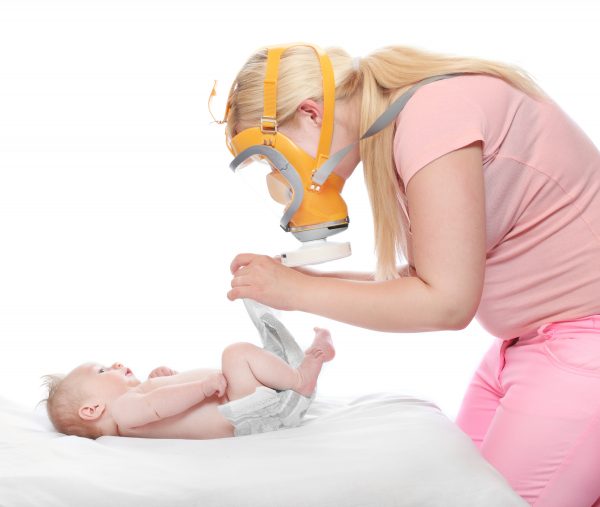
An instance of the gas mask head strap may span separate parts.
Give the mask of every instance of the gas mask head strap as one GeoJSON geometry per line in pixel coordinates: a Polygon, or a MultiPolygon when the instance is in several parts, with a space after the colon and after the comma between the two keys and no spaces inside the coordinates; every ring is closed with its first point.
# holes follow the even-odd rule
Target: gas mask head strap
{"type": "Polygon", "coordinates": [[[457,72],[429,77],[415,84],[388,107],[375,121],[365,133],[361,136],[359,140],[341,149],[331,156],[313,175],[312,180],[318,184],[322,184],[341,161],[360,140],[367,138],[379,132],[395,120],[408,101],[420,87],[431,82],[448,78],[458,75],[469,74],[465,72],[457,72]]]}
{"type": "Polygon", "coordinates": [[[319,167],[328,159],[330,150],[333,131],[335,100],[335,83],[333,69],[329,57],[323,50],[316,46],[304,43],[293,43],[284,45],[269,47],[267,51],[267,60],[264,84],[264,91],[263,114],[260,121],[263,135],[263,143],[267,145],[273,145],[271,137],[277,134],[277,85],[279,70],[279,65],[282,54],[289,48],[297,46],[306,46],[314,50],[319,60],[321,69],[323,88],[323,117],[317,154],[315,169],[319,167]]]}

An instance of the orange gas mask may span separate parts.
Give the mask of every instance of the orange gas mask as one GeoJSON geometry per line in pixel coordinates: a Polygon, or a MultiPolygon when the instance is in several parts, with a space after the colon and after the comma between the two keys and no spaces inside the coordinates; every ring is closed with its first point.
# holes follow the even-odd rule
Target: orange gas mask
{"type": "MultiPolygon", "coordinates": [[[[301,43],[269,47],[264,82],[264,94],[263,113],[259,125],[245,129],[225,142],[234,158],[229,167],[235,172],[242,171],[254,161],[267,163],[266,186],[272,199],[285,207],[279,224],[285,232],[291,232],[304,245],[298,251],[282,254],[282,263],[291,266],[329,261],[350,255],[350,243],[333,243],[324,241],[330,236],[346,230],[349,223],[348,209],[341,195],[345,180],[332,171],[358,141],[329,156],[334,125],[335,87],[333,69],[329,58],[325,52],[316,46],[301,43]],[[281,55],[292,46],[306,46],[313,49],[320,63],[323,87],[323,117],[316,158],[311,156],[278,130],[277,114],[277,94],[278,72],[281,55]]],[[[366,138],[378,132],[394,120],[402,108],[418,87],[434,80],[450,77],[455,74],[431,77],[418,83],[399,98],[383,113],[361,138],[366,138]]],[[[230,110],[228,101],[225,118],[230,110]]],[[[210,97],[215,95],[214,87],[210,97]]]]}

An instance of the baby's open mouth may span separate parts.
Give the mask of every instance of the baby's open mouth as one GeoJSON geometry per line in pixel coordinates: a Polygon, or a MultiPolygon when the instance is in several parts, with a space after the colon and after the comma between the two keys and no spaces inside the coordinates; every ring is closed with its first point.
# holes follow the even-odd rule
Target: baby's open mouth
{"type": "Polygon", "coordinates": [[[132,375],[132,371],[128,368],[126,370],[126,376],[128,376],[132,375]]]}

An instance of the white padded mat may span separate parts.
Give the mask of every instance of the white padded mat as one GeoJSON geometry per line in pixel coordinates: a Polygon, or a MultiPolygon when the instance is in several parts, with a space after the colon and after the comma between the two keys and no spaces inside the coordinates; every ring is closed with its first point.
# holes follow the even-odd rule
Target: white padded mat
{"type": "Polygon", "coordinates": [[[52,429],[42,404],[36,411],[0,398],[0,505],[8,507],[128,506],[161,507],[195,506],[200,507],[418,507],[422,506],[499,507],[527,506],[526,502],[516,495],[497,471],[483,459],[469,438],[432,403],[407,396],[378,393],[353,399],[316,397],[301,427],[262,434],[214,440],[141,439],[122,437],[102,437],[96,441],[57,433],[52,429]]]}

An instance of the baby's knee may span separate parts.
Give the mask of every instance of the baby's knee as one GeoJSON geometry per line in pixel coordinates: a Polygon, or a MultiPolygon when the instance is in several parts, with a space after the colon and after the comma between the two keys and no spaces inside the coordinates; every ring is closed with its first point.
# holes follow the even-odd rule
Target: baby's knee
{"type": "Polygon", "coordinates": [[[239,360],[248,356],[253,351],[259,347],[247,342],[238,342],[229,345],[223,350],[222,357],[222,362],[227,362],[239,360]]]}

